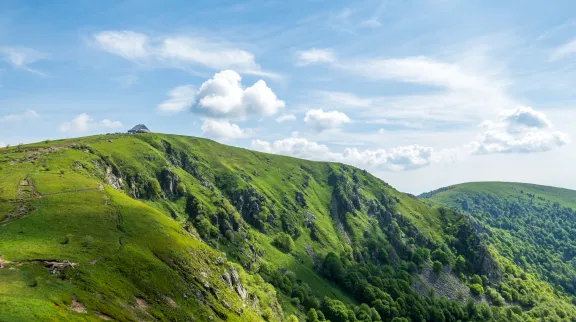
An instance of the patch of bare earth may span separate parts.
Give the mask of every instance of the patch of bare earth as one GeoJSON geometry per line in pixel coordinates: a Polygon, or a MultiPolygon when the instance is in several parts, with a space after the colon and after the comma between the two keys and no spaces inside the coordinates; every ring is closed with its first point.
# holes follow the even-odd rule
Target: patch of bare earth
{"type": "Polygon", "coordinates": [[[102,313],[98,313],[97,315],[100,319],[105,320],[113,320],[113,318],[111,318],[111,317],[107,315],[102,313]]]}
{"type": "Polygon", "coordinates": [[[142,298],[138,298],[138,296],[135,301],[136,303],[136,307],[143,310],[147,310],[148,306],[147,302],[142,298]]]}
{"type": "Polygon", "coordinates": [[[78,313],[87,313],[86,307],[81,303],[79,302],[75,296],[72,299],[72,303],[70,307],[71,310],[78,313]]]}

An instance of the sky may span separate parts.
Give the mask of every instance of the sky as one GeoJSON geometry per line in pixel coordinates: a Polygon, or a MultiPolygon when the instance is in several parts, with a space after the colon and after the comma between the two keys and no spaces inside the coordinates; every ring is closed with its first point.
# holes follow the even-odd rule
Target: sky
{"type": "Polygon", "coordinates": [[[576,2],[571,0],[546,1],[446,0],[375,0],[213,1],[59,0],[49,1],[5,0],[0,2],[0,147],[46,140],[125,131],[141,122],[156,132],[204,137],[235,146],[314,160],[343,162],[369,171],[400,190],[416,194],[452,184],[475,181],[511,181],[533,183],[576,189],[576,58],[576,2]]]}

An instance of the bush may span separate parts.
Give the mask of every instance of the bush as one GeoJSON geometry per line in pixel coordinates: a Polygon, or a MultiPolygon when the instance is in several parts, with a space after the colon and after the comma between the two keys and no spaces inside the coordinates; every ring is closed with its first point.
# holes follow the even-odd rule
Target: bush
{"type": "Polygon", "coordinates": [[[482,285],[478,284],[471,284],[470,287],[470,291],[475,295],[479,295],[484,294],[484,289],[482,285]]]}
{"type": "Polygon", "coordinates": [[[435,273],[439,274],[443,269],[443,264],[439,261],[434,261],[433,265],[433,269],[435,273]]]}
{"type": "Polygon", "coordinates": [[[432,259],[438,261],[439,261],[444,264],[448,264],[449,262],[449,255],[440,249],[436,249],[432,254],[432,259]]]}
{"type": "Polygon", "coordinates": [[[272,244],[277,248],[282,251],[286,253],[288,253],[292,251],[294,247],[294,243],[292,239],[289,234],[283,233],[279,233],[274,239],[272,244]]]}

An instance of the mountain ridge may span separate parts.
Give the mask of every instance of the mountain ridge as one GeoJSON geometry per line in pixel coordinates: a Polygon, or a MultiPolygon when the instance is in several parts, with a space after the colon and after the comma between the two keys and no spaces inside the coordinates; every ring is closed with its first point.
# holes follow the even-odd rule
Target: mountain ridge
{"type": "Polygon", "coordinates": [[[223,320],[379,321],[534,320],[545,315],[570,317],[576,315],[566,296],[555,293],[548,284],[527,274],[482,238],[482,233],[465,216],[400,192],[364,170],[338,163],[316,162],[231,147],[204,138],[156,134],[107,135],[43,142],[0,150],[0,255],[6,269],[0,269],[0,280],[11,279],[18,282],[0,291],[0,307],[11,305],[12,309],[0,315],[0,320],[62,318],[73,320],[176,320],[193,318],[223,320]],[[34,299],[35,309],[29,312],[19,309],[34,299]]]}

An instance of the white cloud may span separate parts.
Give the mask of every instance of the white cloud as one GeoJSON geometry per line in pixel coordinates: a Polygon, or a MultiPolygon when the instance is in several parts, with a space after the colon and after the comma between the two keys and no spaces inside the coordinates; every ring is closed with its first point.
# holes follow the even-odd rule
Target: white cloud
{"type": "Polygon", "coordinates": [[[23,113],[19,114],[11,114],[3,116],[0,116],[0,122],[16,122],[24,120],[35,119],[39,117],[39,115],[36,111],[32,110],[28,110],[23,113]]]}
{"type": "Polygon", "coordinates": [[[184,86],[179,86],[171,90],[168,94],[169,97],[170,98],[158,105],[158,110],[162,112],[169,113],[181,112],[189,109],[194,104],[197,92],[195,88],[191,85],[182,85],[184,86]]]}
{"type": "Polygon", "coordinates": [[[79,115],[71,121],[64,122],[60,124],[59,129],[62,132],[81,133],[90,131],[94,131],[102,129],[118,129],[123,127],[122,123],[118,121],[112,121],[108,119],[104,119],[100,121],[96,121],[89,115],[84,113],[79,115]]]}
{"type": "Polygon", "coordinates": [[[325,112],[321,109],[313,109],[315,110],[310,110],[305,114],[304,122],[310,126],[317,131],[320,132],[327,130],[335,129],[339,128],[346,123],[350,123],[351,121],[349,117],[345,114],[341,112],[337,111],[329,111],[325,112]]]}
{"type": "Polygon", "coordinates": [[[554,49],[551,54],[550,59],[553,60],[557,60],[562,59],[570,55],[576,54],[576,38],[573,38],[573,39],[562,45],[554,49]]]}
{"type": "Polygon", "coordinates": [[[461,90],[486,93],[493,93],[499,89],[489,80],[474,71],[469,71],[459,64],[442,62],[422,56],[393,59],[371,59],[359,60],[343,64],[343,68],[363,76],[374,79],[393,80],[410,83],[422,84],[446,88],[452,90],[461,90]]]}
{"type": "Polygon", "coordinates": [[[405,123],[421,123],[425,125],[430,121],[437,123],[474,124],[491,116],[499,110],[512,108],[518,105],[517,101],[510,97],[507,92],[508,81],[502,68],[490,63],[482,51],[478,53],[471,52],[468,58],[448,62],[423,56],[396,58],[364,58],[344,59],[327,63],[329,67],[370,79],[400,82],[428,86],[433,90],[421,91],[417,94],[370,97],[360,97],[354,94],[345,92],[317,92],[311,98],[319,101],[318,106],[330,105],[340,109],[348,107],[361,107],[355,110],[354,118],[358,120],[391,119],[405,123]]]}
{"type": "Polygon", "coordinates": [[[312,64],[317,63],[336,63],[336,58],[332,49],[320,49],[312,48],[312,49],[301,51],[296,51],[297,61],[297,65],[303,66],[312,64]]]}
{"type": "Polygon", "coordinates": [[[4,142],[0,141],[0,148],[2,148],[6,147],[6,144],[4,142]]]}
{"type": "Polygon", "coordinates": [[[509,153],[523,153],[544,152],[570,143],[570,139],[569,134],[553,130],[553,126],[544,113],[536,111],[529,107],[520,106],[512,110],[504,111],[501,115],[499,121],[486,121],[481,125],[485,130],[478,137],[477,141],[472,142],[469,147],[473,153],[478,154],[509,153]]]}
{"type": "Polygon", "coordinates": [[[148,35],[131,31],[103,31],[93,35],[93,40],[99,48],[107,52],[138,63],[153,66],[180,68],[186,69],[190,66],[203,66],[213,70],[234,69],[241,73],[271,77],[279,77],[277,74],[265,71],[256,63],[254,54],[247,51],[226,44],[209,41],[205,39],[181,36],[167,37],[149,37],[148,35]]]}
{"type": "Polygon", "coordinates": [[[146,35],[130,31],[104,31],[94,35],[94,40],[101,49],[108,52],[130,60],[136,60],[148,57],[152,55],[151,49],[149,46],[149,39],[146,35]]]}
{"type": "Polygon", "coordinates": [[[394,148],[389,151],[382,149],[375,149],[359,150],[355,148],[347,148],[342,153],[336,152],[332,152],[328,146],[311,141],[304,138],[294,137],[278,140],[271,143],[266,141],[258,140],[252,140],[252,148],[264,152],[292,156],[300,158],[316,160],[340,162],[353,165],[358,167],[371,169],[400,170],[411,170],[426,166],[435,161],[433,148],[416,145],[405,146],[394,148]]]}
{"type": "Polygon", "coordinates": [[[276,114],[285,107],[285,102],[278,99],[276,95],[267,85],[263,80],[260,80],[248,88],[244,88],[241,83],[241,77],[237,72],[230,70],[226,70],[217,73],[210,79],[203,83],[196,92],[191,85],[181,86],[174,89],[169,93],[170,99],[160,104],[157,108],[161,111],[166,111],[177,112],[189,109],[195,112],[216,118],[244,119],[248,115],[271,116],[276,114]]]}
{"type": "Polygon", "coordinates": [[[224,120],[220,120],[206,119],[201,128],[202,132],[206,135],[213,138],[218,139],[225,140],[232,139],[245,138],[250,136],[250,130],[245,130],[241,128],[237,125],[224,120]]]}
{"type": "Polygon", "coordinates": [[[292,114],[284,114],[275,119],[279,123],[281,123],[287,121],[292,121],[296,120],[296,116],[292,114]]]}
{"type": "Polygon", "coordinates": [[[331,153],[329,148],[325,145],[310,141],[304,138],[299,138],[294,136],[294,137],[281,140],[277,140],[272,143],[256,139],[252,141],[252,148],[261,151],[269,153],[285,155],[306,159],[330,161],[336,158],[335,154],[331,153]]]}
{"type": "Polygon", "coordinates": [[[25,70],[32,73],[42,76],[46,76],[46,74],[42,72],[35,69],[32,69],[29,65],[44,59],[48,56],[45,54],[30,48],[18,47],[0,47],[0,57],[1,57],[15,68],[25,70]]]}

